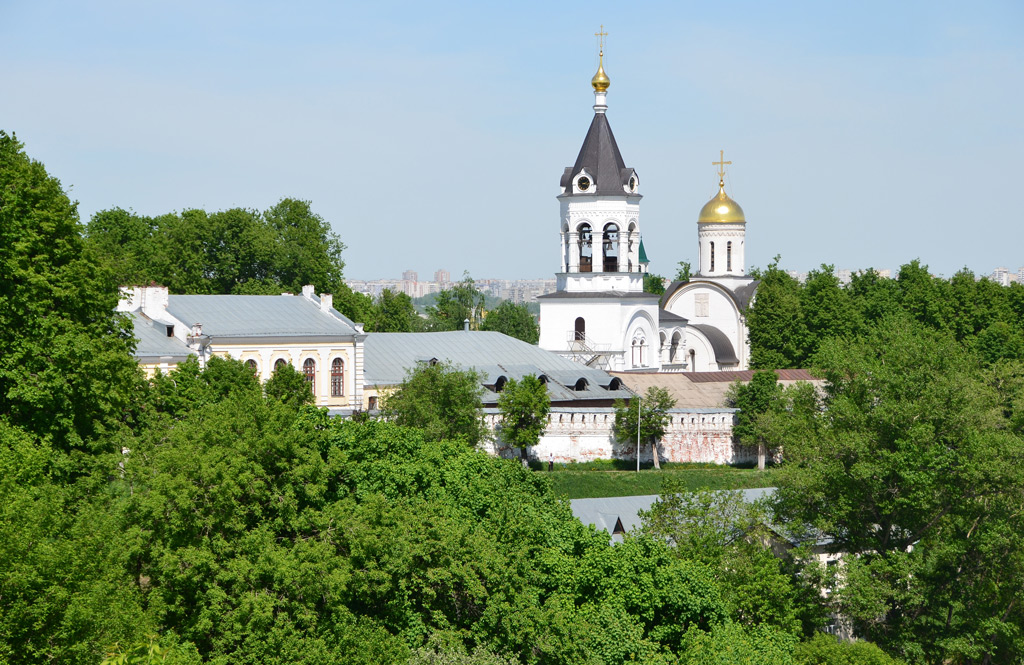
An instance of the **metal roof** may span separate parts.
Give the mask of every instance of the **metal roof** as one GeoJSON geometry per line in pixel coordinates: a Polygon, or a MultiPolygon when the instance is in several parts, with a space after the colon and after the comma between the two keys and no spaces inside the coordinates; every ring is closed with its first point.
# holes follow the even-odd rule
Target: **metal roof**
{"type": "MultiPolygon", "coordinates": [[[[490,331],[452,331],[420,333],[371,333],[366,337],[364,349],[364,381],[366,385],[387,386],[400,384],[418,364],[432,360],[450,363],[464,369],[473,369],[481,373],[481,385],[492,387],[499,377],[518,380],[526,376],[546,376],[549,395],[553,402],[627,399],[633,396],[629,389],[607,390],[616,378],[601,370],[583,365],[504,334],[490,331]],[[583,390],[571,389],[583,378],[588,386],[583,390]]],[[[484,396],[484,403],[496,401],[498,395],[492,392],[484,396]]]]}
{"type": "MultiPolygon", "coordinates": [[[[649,511],[655,502],[659,499],[659,495],[638,495],[632,496],[581,499],[574,499],[569,502],[574,516],[585,524],[592,524],[599,530],[606,530],[610,535],[614,533],[616,524],[620,522],[623,532],[633,532],[640,524],[640,511],[649,511]]],[[[741,489],[745,503],[752,503],[774,493],[775,488],[741,489]]],[[[612,536],[615,542],[621,541],[621,536],[616,534],[612,536]]]]}
{"type": "Polygon", "coordinates": [[[566,168],[560,182],[561,187],[565,187],[565,193],[561,196],[587,196],[607,194],[622,196],[626,194],[624,187],[628,185],[628,181],[633,169],[626,167],[616,142],[606,115],[602,113],[596,113],[582,145],[574,166],[566,168]],[[595,187],[584,194],[572,194],[572,179],[584,169],[590,173],[594,180],[595,187]]]}
{"type": "Polygon", "coordinates": [[[706,338],[713,348],[715,355],[715,359],[718,363],[735,364],[739,362],[731,342],[727,336],[720,330],[714,326],[703,324],[691,324],[690,327],[699,332],[706,338]]]}
{"type": "Polygon", "coordinates": [[[138,312],[129,312],[133,325],[133,333],[138,342],[134,355],[138,358],[186,358],[192,353],[188,346],[176,338],[167,336],[167,324],[155,322],[138,312]]]}
{"type": "MultiPolygon", "coordinates": [[[[726,395],[732,384],[738,381],[746,383],[750,381],[754,372],[750,370],[745,371],[656,373],[658,372],[613,372],[612,374],[622,379],[625,384],[636,393],[643,394],[650,387],[664,387],[676,401],[677,408],[709,408],[724,407],[726,403],[726,395]]],[[[805,370],[776,370],[780,383],[785,386],[804,381],[817,385],[823,383],[805,370]]]]}
{"type": "Polygon", "coordinates": [[[203,327],[203,333],[215,337],[270,337],[293,336],[320,337],[344,337],[358,334],[350,321],[332,309],[328,312],[321,311],[318,300],[312,301],[302,296],[284,295],[277,296],[255,295],[169,295],[167,310],[172,316],[191,326],[199,322],[203,327]]]}

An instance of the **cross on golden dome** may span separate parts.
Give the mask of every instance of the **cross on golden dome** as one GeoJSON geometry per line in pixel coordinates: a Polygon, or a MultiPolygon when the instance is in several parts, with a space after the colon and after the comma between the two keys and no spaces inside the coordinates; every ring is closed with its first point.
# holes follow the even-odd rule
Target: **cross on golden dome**
{"type": "Polygon", "coordinates": [[[594,34],[599,37],[599,55],[603,55],[603,49],[604,37],[608,36],[608,33],[603,30],[603,24],[599,27],[599,32],[594,34]]]}
{"type": "Polygon", "coordinates": [[[724,161],[724,150],[720,150],[720,160],[716,162],[712,162],[712,164],[719,167],[718,172],[720,179],[720,185],[724,185],[724,176],[725,172],[724,167],[726,165],[730,165],[733,163],[730,161],[724,161]]]}

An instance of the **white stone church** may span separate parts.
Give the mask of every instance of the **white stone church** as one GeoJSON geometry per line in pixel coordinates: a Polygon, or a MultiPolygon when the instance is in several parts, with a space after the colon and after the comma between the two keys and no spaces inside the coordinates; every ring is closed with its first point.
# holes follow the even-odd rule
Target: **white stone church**
{"type": "Polygon", "coordinates": [[[662,296],[643,292],[647,262],[640,229],[640,181],[636,171],[625,164],[607,118],[607,93],[610,82],[603,69],[603,59],[592,81],[595,96],[594,117],[574,165],[566,168],[559,183],[561,263],[556,274],[557,292],[540,297],[540,347],[608,371],[679,372],[704,372],[744,370],[750,366],[745,312],[754,297],[757,281],[745,274],[745,217],[739,205],[725,194],[724,157],[719,158],[719,193],[700,210],[697,226],[700,262],[689,282],[673,282],[662,296]]]}

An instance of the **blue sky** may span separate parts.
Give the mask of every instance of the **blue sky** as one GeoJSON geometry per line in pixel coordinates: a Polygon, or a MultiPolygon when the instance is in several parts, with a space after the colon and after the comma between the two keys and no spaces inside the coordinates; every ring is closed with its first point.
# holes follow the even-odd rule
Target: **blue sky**
{"type": "Polygon", "coordinates": [[[148,215],[186,209],[266,208],[285,196],[308,199],[346,243],[346,275],[353,279],[396,277],[409,268],[426,278],[438,267],[483,278],[549,277],[558,267],[558,182],[563,168],[573,163],[592,116],[597,27],[606,26],[609,118],[625,160],[642,178],[641,227],[653,271],[671,276],[678,260],[696,261],[696,214],[718,185],[712,163],[722,148],[732,165],[726,188],[747,212],[747,264],[763,266],[779,253],[782,267],[805,270],[824,262],[847,268],[893,268],[917,257],[939,274],[1024,266],[1024,218],[1018,201],[1024,169],[1024,2],[890,2],[820,3],[717,2],[583,3],[92,2],[0,1],[0,127],[17,135],[78,200],[83,218],[116,205],[148,215]]]}

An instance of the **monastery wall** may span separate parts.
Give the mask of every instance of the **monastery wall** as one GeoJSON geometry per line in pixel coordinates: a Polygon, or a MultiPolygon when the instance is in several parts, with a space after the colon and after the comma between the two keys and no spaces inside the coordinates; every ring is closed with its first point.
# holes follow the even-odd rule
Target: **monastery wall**
{"type": "MultiPolygon", "coordinates": [[[[603,459],[636,460],[636,442],[622,443],[615,440],[612,432],[615,416],[613,407],[587,409],[579,408],[552,409],[545,432],[538,445],[530,448],[528,452],[529,457],[544,463],[553,455],[554,461],[560,463],[585,462],[603,459]]],[[[665,435],[658,446],[659,460],[663,462],[688,462],[726,464],[756,463],[756,448],[734,445],[732,437],[734,409],[674,409],[669,412],[671,420],[665,435]]],[[[519,450],[503,444],[499,430],[497,436],[483,445],[484,450],[494,455],[509,458],[519,458],[519,450]]],[[[497,409],[485,409],[486,425],[494,433],[501,419],[497,409]]],[[[640,458],[641,462],[652,462],[650,446],[642,445],[640,458]]]]}

